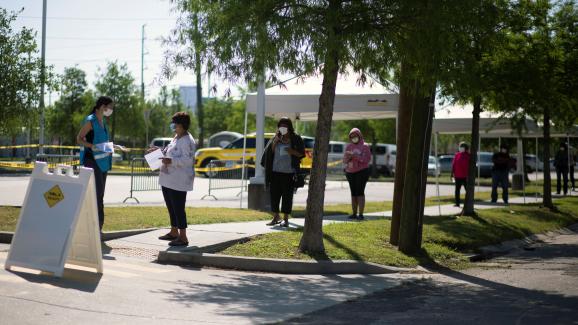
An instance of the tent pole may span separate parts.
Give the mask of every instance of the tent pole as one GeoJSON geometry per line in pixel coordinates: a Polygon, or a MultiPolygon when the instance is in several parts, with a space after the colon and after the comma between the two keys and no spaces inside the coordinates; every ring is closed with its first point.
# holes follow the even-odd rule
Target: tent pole
{"type": "Polygon", "coordinates": [[[244,136],[243,145],[242,166],[242,173],[241,186],[240,205],[240,209],[244,208],[243,207],[243,193],[245,189],[245,184],[246,184],[245,180],[247,167],[246,164],[246,152],[247,130],[247,126],[248,114],[247,109],[245,109],[244,124],[244,136]]]}
{"type": "Polygon", "coordinates": [[[440,217],[442,215],[441,210],[441,202],[439,186],[439,178],[438,161],[438,133],[437,131],[434,135],[434,150],[436,161],[436,192],[438,204],[438,211],[440,217]]]}
{"type": "Polygon", "coordinates": [[[522,177],[523,195],[523,203],[526,204],[526,199],[525,182],[526,175],[525,170],[525,159],[523,149],[523,138],[520,138],[522,151],[522,177]]]}
{"type": "Polygon", "coordinates": [[[570,193],[570,196],[572,196],[572,184],[570,184],[570,169],[571,171],[570,164],[570,134],[568,133],[566,133],[566,154],[568,157],[568,187],[570,187],[568,193],[570,193]]]}
{"type": "MultiPolygon", "coordinates": [[[[536,179],[536,185],[539,189],[540,188],[538,185],[538,137],[536,137],[536,167],[534,171],[536,174],[534,178],[536,179]]],[[[538,191],[536,191],[536,202],[538,202],[538,191]]],[[[542,169],[543,171],[543,166],[542,169]]],[[[550,163],[549,161],[548,163],[550,163]]]]}
{"type": "Polygon", "coordinates": [[[475,191],[475,192],[479,192],[480,188],[480,181],[481,177],[480,173],[481,171],[480,164],[480,160],[481,142],[481,134],[478,139],[478,143],[477,158],[478,171],[477,184],[477,188],[475,191]]]}

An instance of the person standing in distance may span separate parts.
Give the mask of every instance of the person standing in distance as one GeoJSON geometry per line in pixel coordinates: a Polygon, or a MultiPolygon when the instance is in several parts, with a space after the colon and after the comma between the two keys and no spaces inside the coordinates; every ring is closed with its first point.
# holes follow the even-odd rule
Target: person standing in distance
{"type": "Polygon", "coordinates": [[[563,194],[566,196],[568,192],[568,183],[569,161],[569,154],[567,144],[563,142],[564,143],[560,143],[559,149],[555,155],[554,164],[556,172],[557,178],[556,192],[558,195],[561,194],[561,186],[562,188],[561,180],[563,180],[563,194]]]}
{"type": "Polygon", "coordinates": [[[300,171],[300,166],[301,160],[305,155],[305,148],[303,140],[299,135],[295,133],[291,120],[286,117],[282,117],[278,123],[278,130],[275,136],[270,140],[265,148],[261,160],[261,164],[265,169],[265,182],[270,191],[271,207],[273,218],[267,225],[272,226],[282,222],[279,213],[279,205],[281,200],[281,211],[284,215],[282,227],[289,227],[289,216],[292,212],[293,198],[295,187],[295,180],[300,171]]]}
{"type": "Polygon", "coordinates": [[[469,151],[469,147],[467,143],[461,142],[459,146],[459,152],[456,153],[452,162],[451,178],[454,178],[455,184],[455,205],[453,206],[459,207],[461,202],[460,201],[460,194],[462,185],[467,192],[467,187],[466,187],[469,170],[469,162],[471,158],[469,151]]]}
{"type": "Polygon", "coordinates": [[[83,124],[77,136],[77,143],[81,145],[80,152],[80,163],[85,167],[92,168],[94,172],[100,232],[102,231],[104,220],[104,206],[103,201],[106,183],[107,175],[112,166],[112,153],[101,151],[103,145],[109,143],[109,134],[107,125],[104,117],[109,117],[113,114],[114,102],[110,97],[102,96],[97,99],[90,115],[83,120],[83,124]]]}
{"type": "Polygon", "coordinates": [[[504,204],[508,204],[509,171],[511,160],[508,150],[507,145],[501,145],[500,152],[493,153],[492,159],[493,163],[492,172],[492,183],[491,202],[496,204],[498,196],[497,189],[499,185],[502,189],[502,196],[504,204]]]}
{"type": "Polygon", "coordinates": [[[369,163],[371,159],[371,152],[369,148],[365,143],[361,131],[357,128],[353,128],[349,134],[350,143],[347,145],[343,159],[343,164],[345,168],[346,177],[350,186],[352,213],[348,218],[351,219],[363,220],[364,218],[365,196],[364,191],[370,175],[369,163]]]}
{"type": "MultiPolygon", "coordinates": [[[[185,207],[187,192],[193,190],[194,174],[194,158],[196,147],[196,142],[193,137],[188,131],[190,124],[190,116],[185,112],[178,112],[173,115],[170,125],[171,130],[175,134],[172,140],[163,151],[162,165],[159,176],[159,182],[170,218],[171,228],[170,232],[158,238],[162,240],[169,240],[169,246],[188,246],[189,242],[186,234],[187,224],[185,207]]],[[[155,150],[159,148],[153,148],[150,150],[155,150]]]]}

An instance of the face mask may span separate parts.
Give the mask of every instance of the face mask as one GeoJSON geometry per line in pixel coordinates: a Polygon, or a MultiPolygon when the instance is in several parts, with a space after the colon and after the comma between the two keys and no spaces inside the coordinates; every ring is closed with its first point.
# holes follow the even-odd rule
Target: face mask
{"type": "Polygon", "coordinates": [[[503,153],[507,153],[507,150],[505,149],[501,149],[502,154],[503,153]]]}
{"type": "Polygon", "coordinates": [[[112,109],[109,109],[105,110],[103,114],[104,116],[109,117],[113,114],[113,110],[112,109]]]}
{"type": "Polygon", "coordinates": [[[355,137],[351,139],[352,143],[357,144],[359,142],[359,138],[357,137],[355,137]]]}
{"type": "Polygon", "coordinates": [[[459,152],[465,152],[465,148],[464,147],[460,147],[459,150],[459,152]]]}
{"type": "Polygon", "coordinates": [[[176,132],[176,127],[175,123],[170,123],[170,124],[169,126],[172,132],[176,132]]]}
{"type": "Polygon", "coordinates": [[[282,135],[286,135],[288,132],[288,128],[286,127],[279,127],[279,131],[281,134],[282,135]]]}

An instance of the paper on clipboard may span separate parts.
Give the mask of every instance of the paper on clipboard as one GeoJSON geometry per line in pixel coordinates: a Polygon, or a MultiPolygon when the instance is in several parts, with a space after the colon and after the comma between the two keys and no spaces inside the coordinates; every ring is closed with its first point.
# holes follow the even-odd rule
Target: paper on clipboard
{"type": "Polygon", "coordinates": [[[164,158],[164,156],[161,149],[158,149],[144,156],[151,170],[155,170],[159,169],[162,165],[162,160],[160,159],[164,158]]]}

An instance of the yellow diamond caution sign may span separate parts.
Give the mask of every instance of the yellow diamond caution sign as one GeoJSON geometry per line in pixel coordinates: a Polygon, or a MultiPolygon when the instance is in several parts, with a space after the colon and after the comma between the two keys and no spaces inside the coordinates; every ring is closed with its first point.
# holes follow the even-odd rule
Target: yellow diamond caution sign
{"type": "Polygon", "coordinates": [[[51,208],[64,199],[64,196],[59,186],[55,184],[55,186],[51,188],[51,189],[44,193],[44,197],[49,207],[51,208]]]}

